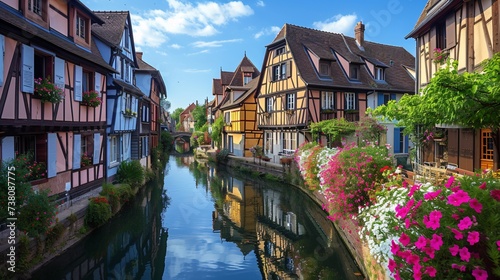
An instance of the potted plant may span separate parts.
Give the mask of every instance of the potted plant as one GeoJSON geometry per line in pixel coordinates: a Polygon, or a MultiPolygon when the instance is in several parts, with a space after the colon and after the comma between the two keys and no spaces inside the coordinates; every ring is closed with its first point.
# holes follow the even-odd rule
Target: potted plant
{"type": "Polygon", "coordinates": [[[35,87],[34,96],[40,99],[42,103],[49,102],[53,103],[57,103],[61,102],[64,97],[64,93],[62,89],[58,88],[55,84],[50,81],[50,77],[43,78],[38,78],[34,80],[35,87]]]}
{"type": "Polygon", "coordinates": [[[96,108],[94,107],[101,105],[102,101],[100,97],[99,96],[98,92],[97,92],[93,90],[85,92],[84,91],[81,104],[87,106],[96,108]]]}
{"type": "Polygon", "coordinates": [[[123,112],[124,116],[127,117],[136,117],[137,115],[138,114],[130,109],[125,109],[123,112]]]}
{"type": "Polygon", "coordinates": [[[92,162],[92,157],[88,155],[84,154],[82,154],[81,157],[81,166],[82,168],[85,167],[92,165],[93,161],[92,162]]]}

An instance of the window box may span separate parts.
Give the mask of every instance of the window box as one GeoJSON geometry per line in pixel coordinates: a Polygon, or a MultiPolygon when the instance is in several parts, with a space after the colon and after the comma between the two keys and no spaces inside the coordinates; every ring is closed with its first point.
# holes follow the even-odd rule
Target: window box
{"type": "Polygon", "coordinates": [[[97,107],[100,105],[101,105],[102,100],[101,99],[96,91],[91,90],[91,91],[84,92],[83,95],[81,105],[83,105],[91,107],[97,107]]]}
{"type": "Polygon", "coordinates": [[[64,97],[64,93],[62,89],[58,88],[55,84],[51,82],[49,78],[37,78],[34,82],[35,86],[35,90],[33,96],[38,99],[40,99],[42,103],[48,102],[53,103],[58,103],[62,101],[64,97]]]}
{"type": "Polygon", "coordinates": [[[333,109],[323,109],[322,108],[321,113],[326,114],[330,114],[335,113],[337,112],[333,109]]]}
{"type": "Polygon", "coordinates": [[[93,165],[93,161],[92,156],[86,155],[87,154],[82,154],[81,157],[81,168],[83,168],[88,167],[93,165]]]}
{"type": "Polygon", "coordinates": [[[295,112],[295,110],[287,110],[285,111],[287,115],[293,115],[295,112]]]}
{"type": "Polygon", "coordinates": [[[133,110],[127,109],[124,111],[122,111],[122,112],[124,116],[129,118],[136,117],[137,117],[137,113],[132,111],[133,110]]]}

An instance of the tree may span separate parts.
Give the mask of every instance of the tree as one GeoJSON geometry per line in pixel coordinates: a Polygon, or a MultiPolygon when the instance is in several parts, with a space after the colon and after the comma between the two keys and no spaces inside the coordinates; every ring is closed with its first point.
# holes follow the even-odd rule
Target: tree
{"type": "Polygon", "coordinates": [[[421,95],[404,95],[398,103],[391,101],[385,106],[379,106],[372,112],[376,115],[380,115],[390,119],[398,121],[398,126],[404,126],[406,134],[415,132],[417,128],[431,129],[437,124],[453,124],[475,129],[491,128],[495,152],[495,163],[499,157],[499,149],[500,109],[500,52],[482,63],[483,71],[458,73],[458,62],[449,60],[443,68],[437,71],[429,83],[422,91],[421,95]]]}
{"type": "Polygon", "coordinates": [[[193,109],[192,113],[194,120],[195,123],[194,124],[195,131],[199,131],[207,122],[207,115],[205,105],[198,105],[193,109]]]}
{"type": "Polygon", "coordinates": [[[183,108],[178,108],[174,110],[171,115],[172,120],[176,122],[177,124],[180,123],[180,119],[179,121],[180,115],[184,110],[183,108]]]}
{"type": "Polygon", "coordinates": [[[222,115],[220,115],[214,122],[212,125],[212,131],[211,136],[212,140],[216,143],[218,148],[220,149],[221,148],[222,138],[222,133],[224,125],[224,116],[222,115]]]}

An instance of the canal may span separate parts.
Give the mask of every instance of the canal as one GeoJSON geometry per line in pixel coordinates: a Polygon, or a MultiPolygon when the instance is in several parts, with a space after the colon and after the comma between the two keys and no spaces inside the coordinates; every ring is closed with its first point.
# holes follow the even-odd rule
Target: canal
{"type": "Polygon", "coordinates": [[[170,156],[163,179],[151,183],[142,191],[134,202],[128,205],[106,225],[94,231],[81,241],[34,273],[32,279],[253,279],[363,279],[358,268],[345,248],[333,226],[320,207],[305,194],[293,187],[279,183],[252,180],[240,174],[232,174],[227,170],[214,168],[194,160],[193,156],[181,157],[170,156]]]}

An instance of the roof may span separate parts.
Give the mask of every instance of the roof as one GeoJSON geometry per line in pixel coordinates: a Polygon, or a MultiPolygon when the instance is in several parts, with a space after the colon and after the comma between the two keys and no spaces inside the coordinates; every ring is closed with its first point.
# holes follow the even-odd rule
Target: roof
{"type": "Polygon", "coordinates": [[[140,89],[126,82],[122,81],[118,79],[114,79],[113,82],[116,85],[124,89],[125,91],[136,94],[143,95],[143,94],[140,89]]]}
{"type": "Polygon", "coordinates": [[[223,101],[221,107],[220,105],[220,109],[224,110],[225,109],[229,109],[241,106],[242,101],[243,103],[250,95],[253,98],[255,92],[258,86],[259,82],[259,78],[258,76],[254,78],[245,86],[241,87],[236,87],[236,89],[241,90],[245,90],[245,92],[239,97],[235,100],[232,100],[229,98],[230,94],[227,95],[223,101]]]}
{"type": "Polygon", "coordinates": [[[161,72],[149,64],[145,62],[142,58],[136,56],[137,62],[139,67],[134,70],[137,72],[150,72],[153,78],[158,80],[158,81],[160,85],[160,93],[166,97],[167,93],[166,90],[166,86],[162,77],[161,72]]]}
{"type": "Polygon", "coordinates": [[[221,80],[222,79],[213,79],[212,92],[213,95],[221,95],[223,94],[222,90],[223,91],[221,80]]]}
{"type": "Polygon", "coordinates": [[[181,115],[189,114],[195,109],[196,105],[193,103],[192,103],[179,115],[183,116],[181,115]]]}
{"type": "Polygon", "coordinates": [[[445,14],[456,6],[464,2],[457,0],[428,0],[425,6],[416,23],[414,28],[405,38],[407,39],[411,37],[413,38],[417,37],[423,30],[424,32],[429,29],[434,19],[440,18],[440,15],[445,14]]]}
{"type": "MultiPolygon", "coordinates": [[[[19,41],[31,42],[45,48],[49,48],[64,58],[63,54],[75,56],[79,57],[87,63],[98,66],[102,69],[112,72],[116,72],[101,56],[92,40],[91,48],[90,50],[86,50],[72,42],[66,37],[54,31],[50,31],[33,23],[24,17],[20,12],[1,2],[0,3],[0,24],[1,28],[25,38],[19,41]]],[[[77,58],[73,58],[74,62],[78,62],[77,58]]]]}
{"type": "Polygon", "coordinates": [[[129,11],[95,11],[94,13],[104,22],[101,26],[96,24],[92,25],[92,32],[103,41],[108,43],[116,47],[120,45],[126,22],[129,15],[129,11]]]}
{"type": "Polygon", "coordinates": [[[245,55],[240,63],[236,69],[233,73],[233,75],[229,84],[231,86],[243,86],[244,81],[243,80],[243,73],[251,73],[252,77],[252,79],[260,75],[259,71],[246,55],[245,55]]]}
{"type": "Polygon", "coordinates": [[[415,91],[415,81],[406,70],[405,66],[414,68],[416,58],[402,47],[388,45],[367,41],[363,42],[363,48],[359,47],[355,39],[341,34],[327,32],[293,25],[286,24],[273,43],[267,47],[267,51],[281,43],[280,36],[286,41],[291,52],[299,73],[308,86],[313,86],[348,89],[396,91],[410,93],[415,91]],[[338,61],[340,55],[351,63],[362,63],[366,60],[383,67],[387,67],[385,71],[385,81],[376,81],[366,67],[362,67],[357,82],[349,79],[338,61]],[[331,65],[331,74],[328,78],[320,77],[311,60],[310,55],[316,55],[321,60],[333,61],[331,65]]]}

